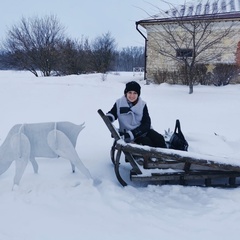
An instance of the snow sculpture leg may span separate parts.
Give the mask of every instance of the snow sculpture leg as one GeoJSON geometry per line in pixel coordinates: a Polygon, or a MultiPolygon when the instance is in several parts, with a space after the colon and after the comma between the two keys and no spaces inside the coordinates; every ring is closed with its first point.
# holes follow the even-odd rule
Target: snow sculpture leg
{"type": "Polygon", "coordinates": [[[91,178],[92,179],[91,175],[89,171],[84,165],[80,159],[74,147],[71,142],[68,138],[64,133],[56,129],[49,132],[47,139],[49,147],[59,156],[69,160],[71,164],[72,165],[76,166],[87,178],[91,178]]]}
{"type": "Polygon", "coordinates": [[[30,149],[31,149],[29,140],[26,135],[22,133],[18,133],[18,134],[13,135],[11,139],[10,140],[10,144],[14,159],[16,163],[16,167],[14,181],[14,185],[19,185],[19,183],[21,179],[26,167],[29,160],[30,154],[30,149]]]}
{"type": "Polygon", "coordinates": [[[8,169],[11,165],[14,160],[12,155],[13,155],[11,150],[10,148],[9,141],[5,141],[3,145],[0,148],[0,175],[7,171],[8,169]]]}
{"type": "Polygon", "coordinates": [[[38,173],[38,164],[33,156],[30,156],[30,162],[31,162],[33,167],[34,173],[38,173]]]}

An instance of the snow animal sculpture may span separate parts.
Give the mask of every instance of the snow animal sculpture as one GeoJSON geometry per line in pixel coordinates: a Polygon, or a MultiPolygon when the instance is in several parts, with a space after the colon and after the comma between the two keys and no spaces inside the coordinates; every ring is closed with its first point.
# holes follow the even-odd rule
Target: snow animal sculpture
{"type": "Polygon", "coordinates": [[[92,178],[89,172],[80,159],[75,149],[77,138],[80,132],[84,127],[84,123],[79,125],[74,124],[70,122],[48,122],[46,123],[18,124],[12,127],[0,148],[0,174],[4,173],[10,166],[15,159],[16,167],[14,179],[14,184],[19,185],[19,183],[29,160],[32,164],[35,173],[38,173],[38,165],[35,158],[40,157],[52,158],[61,157],[69,160],[71,164],[73,173],[75,170],[75,166],[88,178],[92,178]]]}

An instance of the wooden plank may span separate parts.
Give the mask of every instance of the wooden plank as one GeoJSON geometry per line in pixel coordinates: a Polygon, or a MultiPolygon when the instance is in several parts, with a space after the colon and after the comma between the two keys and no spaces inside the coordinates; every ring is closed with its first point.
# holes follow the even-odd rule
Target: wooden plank
{"type": "Polygon", "coordinates": [[[181,162],[180,163],[174,162],[170,163],[172,162],[166,162],[166,161],[162,163],[156,162],[151,162],[147,163],[144,167],[146,169],[179,169],[183,170],[184,168],[185,163],[181,162]]]}
{"type": "MultiPolygon", "coordinates": [[[[218,169],[228,170],[235,171],[239,171],[240,173],[240,166],[217,162],[210,160],[202,158],[193,158],[191,155],[187,156],[185,151],[183,156],[179,153],[167,152],[167,149],[165,149],[162,152],[160,148],[156,149],[157,148],[149,148],[149,150],[139,147],[133,147],[132,144],[127,144],[123,146],[122,145],[123,151],[128,152],[129,152],[134,155],[139,154],[143,156],[143,157],[146,155],[152,158],[154,158],[158,159],[159,163],[161,164],[164,162],[172,163],[169,161],[176,161],[184,163],[186,162],[197,165],[206,166],[218,169]]],[[[156,160],[155,165],[156,166],[157,165],[157,161],[156,160]]]]}
{"type": "Polygon", "coordinates": [[[236,177],[230,177],[229,180],[229,184],[232,185],[236,185],[236,177]]]}
{"type": "Polygon", "coordinates": [[[240,173],[233,172],[229,175],[229,173],[224,173],[226,172],[220,173],[203,173],[203,172],[184,174],[186,173],[177,172],[179,173],[169,174],[158,174],[154,173],[150,176],[136,175],[131,175],[131,180],[134,181],[146,181],[150,182],[163,181],[170,181],[170,180],[174,181],[189,180],[193,180],[216,179],[220,179],[229,178],[229,176],[233,177],[240,177],[240,173]]]}
{"type": "Polygon", "coordinates": [[[206,178],[205,181],[205,185],[207,186],[211,186],[212,182],[212,178],[206,178]]]}
{"type": "Polygon", "coordinates": [[[116,141],[120,139],[120,137],[118,133],[114,127],[111,122],[108,118],[103,112],[100,108],[98,111],[98,112],[101,117],[111,133],[112,136],[116,141]]]}

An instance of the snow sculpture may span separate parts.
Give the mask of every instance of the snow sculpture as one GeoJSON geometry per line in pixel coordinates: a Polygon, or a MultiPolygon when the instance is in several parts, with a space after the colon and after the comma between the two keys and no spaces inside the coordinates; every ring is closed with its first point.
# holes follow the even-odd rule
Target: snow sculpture
{"type": "Polygon", "coordinates": [[[7,136],[0,149],[0,174],[4,173],[10,166],[15,159],[16,167],[14,179],[14,184],[19,185],[19,183],[29,160],[32,164],[34,172],[38,173],[38,165],[35,158],[38,157],[54,158],[58,157],[62,157],[69,160],[71,164],[73,173],[75,170],[75,166],[88,178],[92,178],[88,169],[84,165],[80,159],[75,149],[77,138],[80,132],[84,127],[84,123],[79,125],[74,124],[70,122],[50,122],[46,123],[18,124],[12,127],[7,136]]]}

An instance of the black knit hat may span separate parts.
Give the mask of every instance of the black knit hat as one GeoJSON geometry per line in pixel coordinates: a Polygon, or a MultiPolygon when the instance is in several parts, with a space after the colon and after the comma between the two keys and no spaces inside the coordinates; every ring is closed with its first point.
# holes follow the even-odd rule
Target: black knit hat
{"type": "Polygon", "coordinates": [[[133,81],[130,81],[132,82],[128,82],[126,85],[126,89],[125,87],[124,94],[125,94],[130,91],[135,91],[138,95],[139,97],[141,93],[141,87],[137,82],[133,81]]]}

